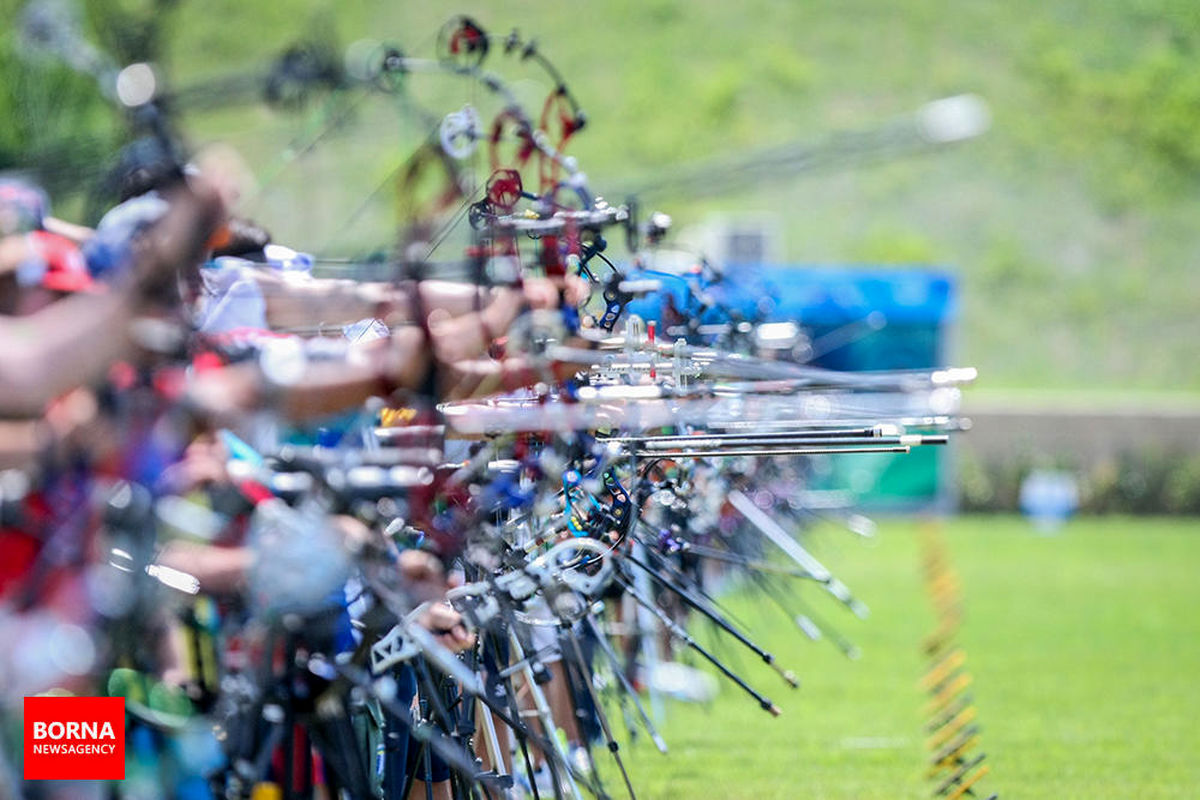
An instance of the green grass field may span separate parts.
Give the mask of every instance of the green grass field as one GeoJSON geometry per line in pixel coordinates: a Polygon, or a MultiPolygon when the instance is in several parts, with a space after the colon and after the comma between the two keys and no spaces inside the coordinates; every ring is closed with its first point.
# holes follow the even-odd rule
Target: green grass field
{"type": "MultiPolygon", "coordinates": [[[[1007,798],[1146,800],[1195,796],[1200,782],[1200,583],[1194,576],[1200,557],[1200,521],[1120,518],[1076,520],[1055,536],[1039,536],[1023,519],[970,517],[941,522],[954,564],[963,579],[967,615],[958,639],[966,650],[982,732],[980,746],[993,770],[978,786],[1007,798]]],[[[745,674],[785,709],[773,720],[728,682],[711,708],[669,703],[664,733],[672,752],[661,757],[644,737],[626,750],[640,798],[888,798],[918,798],[932,795],[923,774],[922,695],[916,684],[924,666],[918,643],[934,624],[921,573],[919,522],[882,523],[876,543],[864,543],[832,528],[816,531],[813,543],[828,565],[871,605],[872,617],[860,622],[809,591],[806,597],[863,649],[861,660],[849,662],[827,643],[805,641],[774,604],[742,595],[729,605],[804,683],[794,692],[765,667],[737,653],[745,674]]],[[[718,652],[734,658],[731,643],[718,652]]]]}

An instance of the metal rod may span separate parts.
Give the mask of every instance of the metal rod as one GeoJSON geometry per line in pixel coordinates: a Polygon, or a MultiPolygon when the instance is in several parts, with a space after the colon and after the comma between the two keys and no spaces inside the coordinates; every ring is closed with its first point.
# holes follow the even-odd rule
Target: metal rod
{"type": "Polygon", "coordinates": [[[641,447],[651,450],[715,448],[719,447],[790,446],[832,447],[841,446],[877,446],[894,445],[903,446],[942,445],[948,442],[948,435],[930,435],[908,434],[896,436],[861,436],[827,437],[798,434],[787,436],[765,434],[761,436],[754,435],[732,436],[709,436],[671,437],[637,442],[641,447]]]}
{"type": "Polygon", "coordinates": [[[629,561],[645,571],[655,580],[678,595],[685,604],[702,614],[749,649],[776,672],[794,689],[799,687],[799,682],[793,672],[782,668],[776,663],[774,655],[757,645],[715,609],[709,607],[693,596],[681,586],[674,584],[650,566],[630,553],[624,555],[629,561]]]}
{"type": "Polygon", "coordinates": [[[852,596],[848,588],[789,534],[739,490],[733,490],[728,493],[727,497],[731,505],[758,530],[796,562],[800,567],[811,573],[827,592],[844,604],[857,616],[864,618],[867,612],[866,607],[852,596]]]}
{"type": "MultiPolygon", "coordinates": [[[[726,434],[703,433],[698,436],[707,439],[727,439],[750,438],[772,439],[799,436],[817,439],[851,436],[874,437],[882,434],[879,427],[862,427],[860,428],[837,428],[822,430],[787,431],[743,434],[726,434]]],[[[664,435],[607,437],[603,441],[633,441],[647,443],[651,442],[695,438],[694,434],[678,434],[664,435]]]]}
{"type": "MultiPolygon", "coordinates": [[[[531,667],[525,659],[525,652],[514,630],[509,627],[509,643],[513,656],[519,661],[526,661],[522,671],[522,675],[534,704],[537,715],[543,729],[542,741],[534,740],[543,750],[544,755],[559,788],[566,788],[571,796],[578,800],[584,800],[574,779],[572,767],[560,741],[555,733],[556,728],[548,700],[536,680],[531,667]],[[565,769],[561,780],[556,773],[553,761],[555,757],[565,769]],[[546,743],[550,746],[551,750],[546,750],[546,743]],[[564,779],[566,787],[560,786],[564,779]]],[[[556,797],[561,792],[556,791],[556,797]]]]}
{"type": "Polygon", "coordinates": [[[637,692],[630,683],[621,664],[620,660],[606,636],[589,614],[584,618],[584,622],[589,628],[608,659],[618,681],[626,692],[630,696],[648,734],[658,750],[665,755],[668,751],[667,744],[658,732],[647,712],[642,704],[637,692]]]}
{"type": "Polygon", "coordinates": [[[863,453],[909,453],[911,448],[907,446],[883,446],[881,447],[818,447],[796,448],[764,449],[704,450],[671,452],[667,451],[648,451],[642,450],[634,451],[633,455],[638,458],[687,458],[796,456],[830,454],[863,453]]]}
{"type": "Polygon", "coordinates": [[[592,674],[572,627],[568,624],[563,626],[562,633],[571,644],[582,682],[592,702],[597,719],[605,736],[607,748],[611,753],[624,781],[631,800],[636,800],[636,795],[630,778],[619,752],[619,745],[614,736],[601,702],[594,686],[592,674]]]}
{"type": "Polygon", "coordinates": [[[638,604],[651,612],[666,627],[669,632],[698,653],[758,702],[761,708],[776,717],[782,712],[771,700],[754,689],[702,646],[660,608],[637,591],[630,580],[621,579],[621,582],[638,604]]]}
{"type": "Polygon", "coordinates": [[[374,679],[363,669],[349,665],[339,665],[334,666],[343,678],[378,700],[384,709],[400,723],[409,729],[411,734],[417,742],[427,745],[451,768],[457,771],[468,780],[476,780],[476,770],[474,762],[448,737],[432,725],[418,722],[412,719],[411,709],[401,706],[393,700],[381,696],[377,690],[374,679]]]}
{"type": "Polygon", "coordinates": [[[789,615],[805,635],[813,641],[823,638],[829,641],[848,659],[857,660],[862,655],[859,647],[843,635],[820,615],[797,593],[788,595],[798,606],[798,611],[789,608],[775,592],[769,590],[769,584],[765,577],[759,575],[759,582],[769,598],[777,604],[785,613],[789,615]]]}
{"type": "Polygon", "coordinates": [[[754,560],[739,555],[714,548],[683,542],[682,552],[690,553],[699,557],[730,563],[744,568],[761,572],[768,572],[803,579],[813,579],[813,575],[805,571],[792,569],[764,561],[754,560]]]}

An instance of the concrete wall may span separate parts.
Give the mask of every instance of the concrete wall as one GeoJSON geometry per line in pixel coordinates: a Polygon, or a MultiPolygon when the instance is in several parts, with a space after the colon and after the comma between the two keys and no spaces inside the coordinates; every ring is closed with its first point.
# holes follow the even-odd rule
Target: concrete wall
{"type": "Polygon", "coordinates": [[[973,428],[960,437],[961,447],[971,451],[984,462],[991,462],[1029,455],[1053,458],[1074,454],[1081,467],[1112,458],[1123,451],[1151,450],[1200,452],[1200,398],[1123,400],[1111,402],[1048,396],[972,396],[971,389],[964,391],[964,414],[973,421],[973,428]]]}

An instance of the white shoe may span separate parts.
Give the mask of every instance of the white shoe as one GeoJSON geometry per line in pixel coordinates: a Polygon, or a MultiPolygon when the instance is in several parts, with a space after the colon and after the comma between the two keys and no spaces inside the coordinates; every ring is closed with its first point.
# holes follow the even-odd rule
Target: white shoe
{"type": "Polygon", "coordinates": [[[543,763],[534,771],[534,785],[536,786],[539,796],[543,798],[551,798],[556,797],[554,783],[554,779],[551,771],[547,765],[543,763]]]}
{"type": "MultiPolygon", "coordinates": [[[[525,800],[533,797],[534,793],[529,776],[523,767],[512,773],[513,785],[509,790],[510,794],[510,800],[525,800]]],[[[547,780],[541,776],[547,771],[544,766],[534,771],[534,782],[538,787],[539,796],[542,792],[542,784],[547,780]]]]}
{"type": "Polygon", "coordinates": [[[592,761],[586,748],[580,745],[570,745],[568,753],[568,760],[573,770],[582,775],[589,775],[595,770],[592,761]]]}

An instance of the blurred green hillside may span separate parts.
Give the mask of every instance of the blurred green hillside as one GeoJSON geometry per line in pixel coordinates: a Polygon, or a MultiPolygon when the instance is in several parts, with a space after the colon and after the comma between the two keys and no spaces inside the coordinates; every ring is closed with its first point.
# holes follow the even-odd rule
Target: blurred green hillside
{"type": "MultiPolygon", "coordinates": [[[[786,259],[799,262],[923,263],[947,266],[961,276],[964,296],[958,361],[980,367],[983,387],[1176,391],[1199,391],[1200,191],[1200,5],[1179,0],[958,3],[912,0],[908,3],[668,0],[540,4],[511,0],[454,4],[303,1],[269,3],[177,1],[162,20],[161,53],[176,87],[263,63],[306,35],[345,44],[365,36],[395,41],[410,55],[431,55],[438,27],[454,12],[470,13],[495,34],[517,27],[557,63],[589,115],[589,125],[570,146],[599,194],[691,162],[794,141],[819,141],[831,131],[871,128],[937,97],[970,91],[988,99],[994,126],[985,138],[941,151],[857,168],[798,175],[717,199],[661,196],[653,204],[672,214],[681,229],[718,213],[773,212],[782,223],[786,259]]],[[[353,214],[423,133],[413,118],[376,105],[355,107],[351,122],[283,170],[280,151],[300,142],[337,108],[287,115],[257,107],[188,115],[183,126],[194,143],[223,137],[237,146],[267,185],[248,205],[282,240],[313,249],[374,244],[389,215],[386,202],[353,214]]],[[[0,160],[54,126],[29,123],[10,91],[0,90],[0,114],[27,121],[0,135],[0,160]]],[[[544,75],[499,57],[488,64],[531,99],[548,89],[544,75]]],[[[88,4],[91,25],[102,27],[115,9],[131,21],[155,4],[149,0],[105,0],[88,4]]],[[[459,84],[421,97],[444,112],[481,99],[459,84]]],[[[129,48],[139,44],[133,27],[110,24],[104,36],[129,48]]],[[[11,35],[0,51],[0,69],[13,69],[11,35]]],[[[35,114],[75,112],[24,102],[35,114]]]]}

